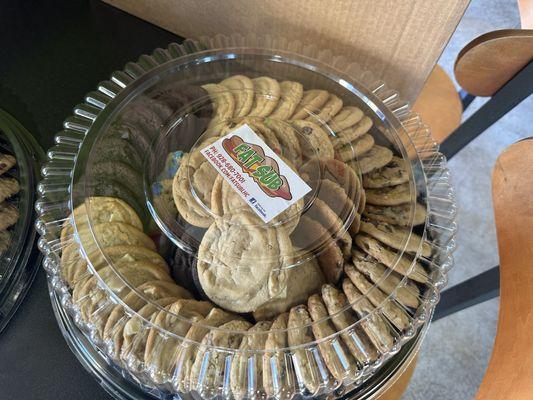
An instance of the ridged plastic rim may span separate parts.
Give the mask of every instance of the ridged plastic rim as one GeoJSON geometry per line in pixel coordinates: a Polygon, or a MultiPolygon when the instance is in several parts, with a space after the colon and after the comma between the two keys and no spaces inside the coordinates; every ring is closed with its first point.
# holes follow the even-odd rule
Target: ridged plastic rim
{"type": "MultiPolygon", "coordinates": [[[[397,352],[406,341],[410,340],[420,327],[428,322],[439,297],[438,292],[445,286],[447,272],[453,263],[452,253],[455,246],[454,237],[456,229],[454,193],[449,181],[449,174],[444,156],[438,152],[438,145],[432,140],[428,129],[422,123],[417,115],[409,111],[409,107],[396,92],[387,88],[384,83],[373,78],[372,74],[360,70],[358,66],[341,57],[334,57],[329,50],[321,51],[312,46],[305,46],[298,42],[290,42],[284,39],[235,36],[219,36],[212,38],[203,38],[199,41],[189,40],[180,45],[172,44],[166,49],[156,49],[151,56],[142,55],[136,63],[128,63],[123,71],[113,73],[110,80],[99,83],[97,91],[87,94],[84,103],[75,107],[73,116],[64,121],[64,130],[55,137],[56,146],[48,152],[48,161],[42,169],[43,180],[38,188],[39,196],[36,206],[39,217],[36,227],[41,235],[39,247],[45,255],[44,267],[55,290],[61,297],[62,304],[75,316],[76,312],[70,301],[69,289],[60,278],[58,253],[60,249],[57,235],[71,208],[70,200],[66,199],[51,199],[50,193],[57,193],[63,190],[61,183],[65,176],[71,176],[77,154],[83,141],[96,119],[115,97],[146,73],[169,61],[201,52],[207,49],[218,49],[236,47],[249,47],[279,50],[287,50],[320,62],[353,77],[380,101],[407,134],[421,162],[426,183],[428,213],[423,238],[438,251],[438,256],[426,261],[432,266],[433,282],[427,301],[422,304],[413,318],[413,325],[407,334],[399,338],[398,345],[388,353],[381,354],[380,365],[397,352]],[[443,243],[432,242],[431,237],[435,238],[440,236],[448,239],[443,243]],[[433,217],[447,220],[446,224],[432,223],[433,217]],[[56,217],[62,214],[63,218],[56,217]]],[[[332,338],[328,337],[298,346],[307,348],[332,338]]],[[[354,325],[335,333],[333,338],[359,324],[364,318],[358,320],[354,325]]],[[[129,315],[136,315],[126,305],[122,304],[129,315]]],[[[172,336],[184,341],[185,339],[165,331],[165,335],[172,336]]],[[[395,291],[387,297],[386,302],[394,298],[395,291]]],[[[408,278],[404,278],[398,288],[403,286],[408,278]]],[[[420,259],[420,248],[414,260],[420,259]]],[[[235,348],[219,350],[235,352],[235,348]]],[[[111,299],[116,303],[120,303],[119,299],[111,299]]],[[[99,282],[101,287],[105,287],[105,283],[99,282]]],[[[378,305],[375,312],[381,311],[378,305]]],[[[152,327],[161,330],[157,325],[152,327]]]]}

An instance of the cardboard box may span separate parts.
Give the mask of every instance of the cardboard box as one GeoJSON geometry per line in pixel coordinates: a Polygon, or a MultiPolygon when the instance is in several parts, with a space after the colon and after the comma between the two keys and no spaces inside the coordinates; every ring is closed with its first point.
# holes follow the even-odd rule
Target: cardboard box
{"type": "Polygon", "coordinates": [[[470,0],[337,0],[266,0],[104,0],[104,1],[183,37],[196,38],[204,35],[211,36],[218,34],[247,33],[252,32],[258,35],[267,34],[314,44],[357,61],[363,68],[371,70],[410,101],[415,99],[457,25],[470,0]]]}

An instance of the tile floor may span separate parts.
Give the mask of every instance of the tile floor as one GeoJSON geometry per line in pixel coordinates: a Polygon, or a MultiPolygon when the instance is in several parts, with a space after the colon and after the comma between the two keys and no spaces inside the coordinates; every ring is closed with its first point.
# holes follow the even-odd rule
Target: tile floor
{"type": "MultiPolygon", "coordinates": [[[[524,101],[454,157],[449,163],[457,196],[459,210],[456,261],[455,267],[450,273],[449,285],[456,284],[498,264],[497,245],[491,199],[491,179],[492,169],[498,156],[506,147],[523,138],[533,135],[533,95],[524,101]]],[[[465,400],[473,398],[484,374],[492,349],[496,329],[499,299],[495,299],[435,322],[429,331],[421,351],[417,368],[403,400],[465,400]]],[[[460,49],[477,36],[493,30],[519,27],[519,15],[515,0],[473,0],[438,63],[453,77],[453,63],[460,49]]],[[[465,119],[484,103],[485,99],[475,99],[465,114],[465,119]]]]}

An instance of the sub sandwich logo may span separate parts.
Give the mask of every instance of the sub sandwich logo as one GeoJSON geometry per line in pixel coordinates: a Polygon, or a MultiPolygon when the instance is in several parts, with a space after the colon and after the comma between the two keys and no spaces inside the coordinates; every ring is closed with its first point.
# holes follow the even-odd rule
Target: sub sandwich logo
{"type": "Polygon", "coordinates": [[[291,190],[286,177],[280,174],[278,162],[270,157],[266,156],[261,146],[244,142],[239,136],[235,135],[222,140],[222,145],[225,150],[236,163],[241,167],[243,171],[249,175],[265,194],[271,197],[279,197],[288,200],[292,199],[291,190]]]}

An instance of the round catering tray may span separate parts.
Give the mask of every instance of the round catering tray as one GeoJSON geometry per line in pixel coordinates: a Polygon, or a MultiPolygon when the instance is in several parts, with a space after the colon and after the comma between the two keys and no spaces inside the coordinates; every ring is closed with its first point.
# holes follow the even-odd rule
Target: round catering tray
{"type": "Polygon", "coordinates": [[[130,383],[114,393],[130,393],[131,383],[155,397],[183,396],[252,398],[337,395],[353,388],[361,397],[363,384],[385,372],[389,360],[409,346],[428,323],[453,261],[455,204],[445,159],[425,126],[393,90],[343,58],[296,43],[266,38],[219,37],[175,44],[129,64],[97,87],[63,124],[65,129],[56,136],[56,146],[49,150],[37,201],[39,240],[49,281],[61,305],[59,311],[68,313],[113,368],[93,370],[120,372],[130,383]],[[245,203],[221,177],[238,170],[232,182],[245,183],[244,175],[252,176],[262,192],[252,198],[238,185],[245,203]],[[236,163],[199,153],[225,151],[236,163]],[[281,213],[265,219],[271,207],[281,213]],[[219,176],[207,160],[220,168],[219,176]]]}
{"type": "Polygon", "coordinates": [[[5,252],[0,253],[0,333],[5,328],[21,302],[30,286],[40,263],[41,255],[36,248],[37,234],[34,225],[36,214],[34,206],[37,197],[35,191],[38,177],[39,165],[45,158],[44,154],[29,132],[11,116],[0,109],[0,153],[13,155],[16,159],[16,165],[5,174],[11,178],[15,178],[19,182],[20,192],[6,201],[16,206],[19,213],[19,217],[16,223],[7,230],[11,238],[11,243],[5,252]]]}
{"type": "MultiPolygon", "coordinates": [[[[134,377],[128,376],[122,368],[118,366],[96,347],[92,342],[79,328],[73,320],[71,316],[61,304],[60,297],[49,282],[49,289],[53,310],[62,333],[69,347],[82,365],[90,374],[94,376],[103,388],[116,399],[125,400],[140,400],[160,398],[160,393],[151,393],[150,388],[144,388],[136,382],[134,377]]],[[[426,323],[417,333],[415,337],[405,344],[400,351],[381,367],[378,372],[361,385],[355,388],[345,387],[336,391],[331,397],[346,399],[372,400],[377,399],[391,387],[413,361],[419,350],[430,323],[426,323]]],[[[184,399],[193,397],[181,395],[184,399]]]]}

